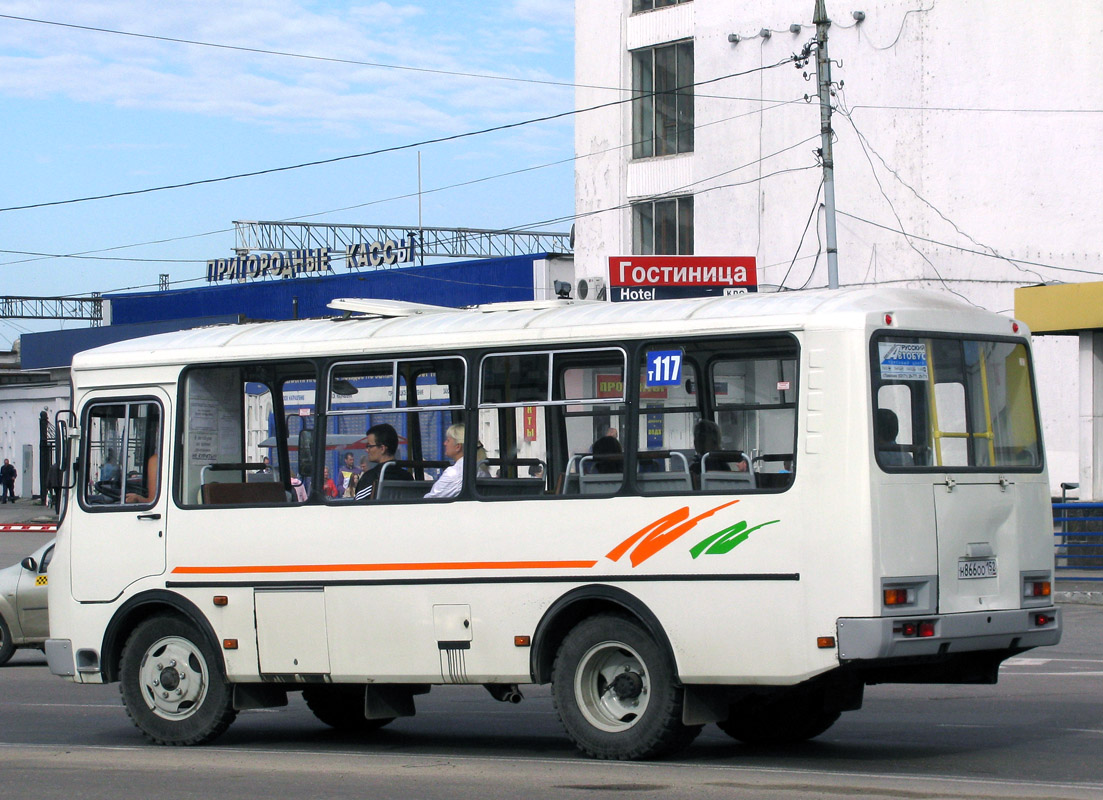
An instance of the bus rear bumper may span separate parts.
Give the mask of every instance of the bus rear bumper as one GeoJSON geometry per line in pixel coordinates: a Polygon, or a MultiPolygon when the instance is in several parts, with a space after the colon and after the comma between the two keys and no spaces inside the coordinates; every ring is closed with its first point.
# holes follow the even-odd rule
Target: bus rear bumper
{"type": "Polygon", "coordinates": [[[1059,643],[1061,636],[1061,614],[1059,608],[1051,606],[1040,608],[925,615],[915,617],[841,618],[837,619],[838,651],[841,662],[902,658],[918,656],[942,656],[981,651],[1004,651],[1009,653],[1059,643]]]}

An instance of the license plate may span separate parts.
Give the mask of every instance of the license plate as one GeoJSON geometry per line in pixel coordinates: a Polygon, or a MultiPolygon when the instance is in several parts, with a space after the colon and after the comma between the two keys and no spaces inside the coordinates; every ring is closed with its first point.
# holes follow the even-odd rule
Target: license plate
{"type": "Polygon", "coordinates": [[[959,579],[966,579],[989,578],[997,576],[997,561],[994,557],[990,559],[968,560],[959,561],[958,575],[959,579]]]}

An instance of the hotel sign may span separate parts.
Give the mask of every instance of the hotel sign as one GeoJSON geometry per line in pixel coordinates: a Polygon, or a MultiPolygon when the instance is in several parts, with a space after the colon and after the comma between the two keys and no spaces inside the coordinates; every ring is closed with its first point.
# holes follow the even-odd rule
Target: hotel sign
{"type": "Polygon", "coordinates": [[[755,256],[622,256],[609,258],[610,298],[613,302],[734,295],[757,291],[757,270],[755,256]]]}

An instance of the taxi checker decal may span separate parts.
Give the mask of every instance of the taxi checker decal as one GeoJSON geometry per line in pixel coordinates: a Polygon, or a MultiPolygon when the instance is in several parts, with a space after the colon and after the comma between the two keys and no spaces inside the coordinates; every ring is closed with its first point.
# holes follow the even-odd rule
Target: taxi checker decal
{"type": "Polygon", "coordinates": [[[43,586],[48,584],[48,577],[45,575],[41,575],[36,578],[35,586],[43,586]]]}
{"type": "MultiPolygon", "coordinates": [[[[605,557],[616,562],[627,553],[634,568],[694,528],[701,521],[738,502],[734,500],[691,518],[688,505],[676,510],[650,523],[624,540],[605,557]]],[[[747,521],[741,521],[710,535],[689,550],[695,560],[700,554],[721,555],[729,552],[748,538],[751,532],[780,520],[773,520],[749,527],[747,521]]]]}

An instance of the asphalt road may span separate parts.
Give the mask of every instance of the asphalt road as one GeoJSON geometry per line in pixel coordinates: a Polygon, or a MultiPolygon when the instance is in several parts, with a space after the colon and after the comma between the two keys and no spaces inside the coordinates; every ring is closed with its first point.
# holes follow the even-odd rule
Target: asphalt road
{"type": "MultiPolygon", "coordinates": [[[[812,742],[789,748],[751,748],[733,741],[712,725],[678,758],[643,764],[595,762],[578,756],[561,730],[546,687],[527,688],[521,705],[497,703],[480,687],[447,687],[418,698],[418,716],[399,720],[369,738],[345,739],[316,720],[296,694],[287,708],[242,713],[224,737],[201,748],[166,748],[147,744],[121,708],[117,686],[77,686],[50,675],[38,651],[20,651],[0,673],[0,786],[6,798],[239,797],[425,798],[430,799],[584,797],[602,792],[666,798],[971,798],[1103,798],[1103,607],[1066,605],[1064,641],[1058,647],[1032,651],[1005,664],[998,686],[876,686],[867,688],[865,707],[845,715],[831,730],[812,742]]],[[[4,535],[0,553],[30,551],[42,537],[4,535]]]]}

